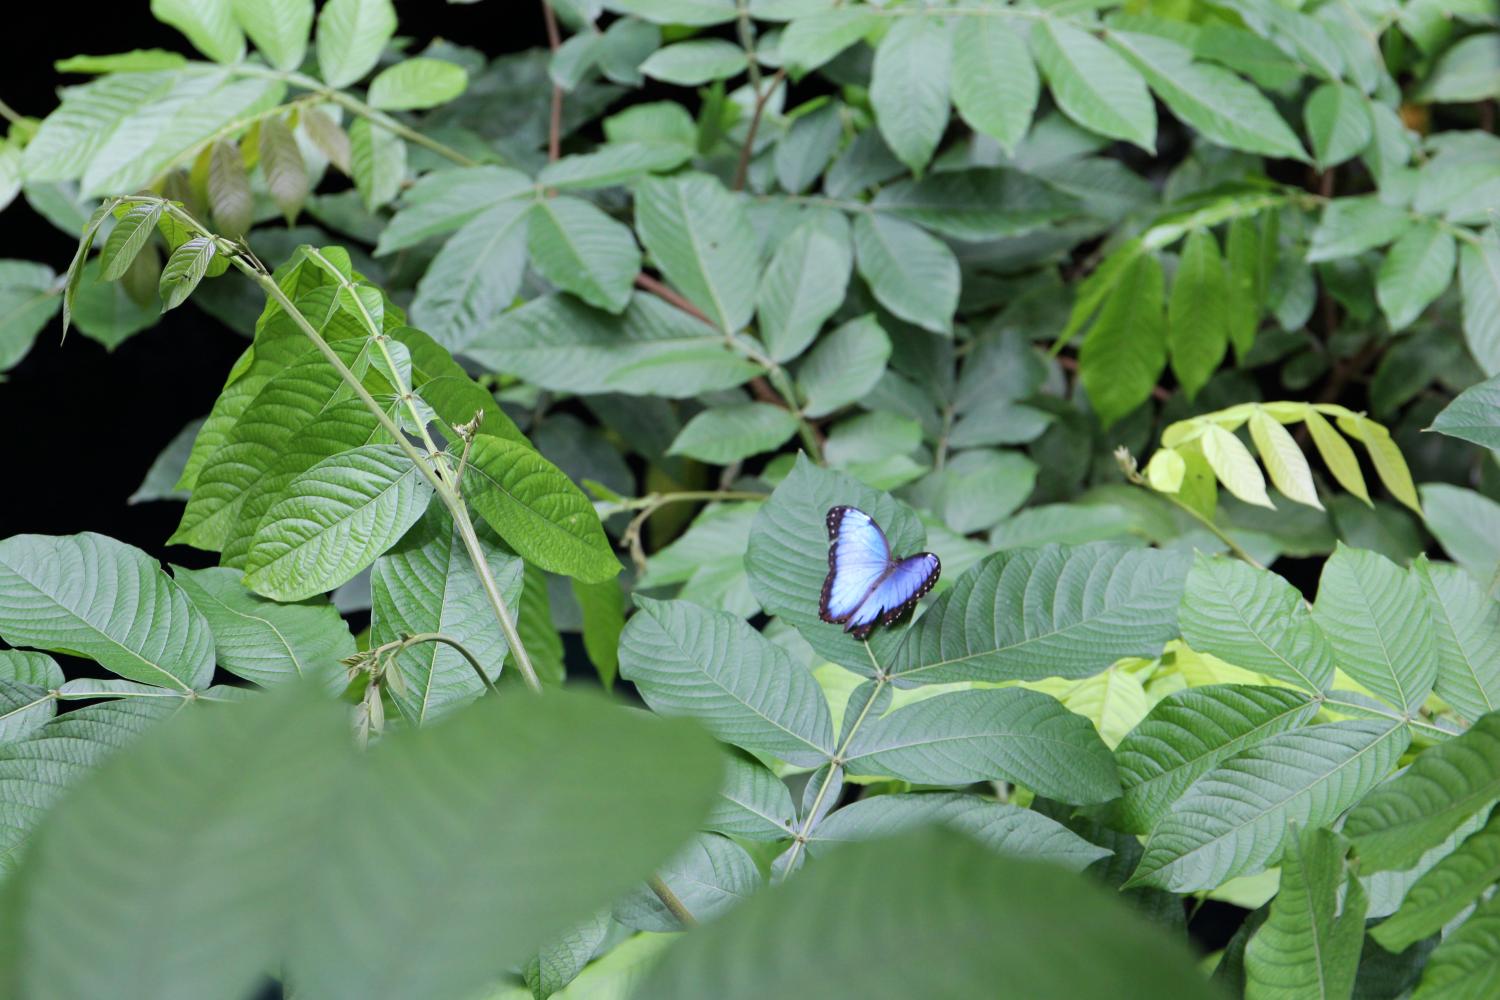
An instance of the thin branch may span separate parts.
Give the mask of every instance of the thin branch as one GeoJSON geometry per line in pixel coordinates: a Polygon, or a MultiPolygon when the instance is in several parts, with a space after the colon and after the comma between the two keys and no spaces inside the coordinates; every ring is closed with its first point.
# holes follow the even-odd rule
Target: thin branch
{"type": "MultiPolygon", "coordinates": [[[[561,125],[562,119],[563,89],[554,82],[551,93],[548,141],[548,160],[555,163],[560,157],[561,125]]],[[[541,0],[549,47],[554,57],[562,44],[556,17],[549,0],[541,0]]]]}
{"type": "Polygon", "coordinates": [[[459,640],[443,633],[429,632],[409,636],[381,648],[383,652],[389,646],[399,653],[414,645],[429,642],[446,645],[456,650],[471,666],[483,684],[492,691],[497,690],[494,682],[485,671],[475,655],[459,640]]]}
{"type": "Polygon", "coordinates": [[[758,129],[765,107],[771,96],[785,78],[787,71],[783,68],[777,70],[770,79],[764,89],[757,94],[747,132],[747,136],[741,149],[731,189],[738,191],[744,189],[749,163],[758,129]]]}
{"type": "Polygon", "coordinates": [[[654,874],[646,881],[653,892],[668,910],[686,927],[696,926],[697,920],[681,900],[670,888],[660,876],[654,874]]]}
{"type": "Polygon", "coordinates": [[[13,125],[24,126],[27,124],[24,117],[17,112],[1,99],[0,102],[0,116],[11,122],[13,125]]]}

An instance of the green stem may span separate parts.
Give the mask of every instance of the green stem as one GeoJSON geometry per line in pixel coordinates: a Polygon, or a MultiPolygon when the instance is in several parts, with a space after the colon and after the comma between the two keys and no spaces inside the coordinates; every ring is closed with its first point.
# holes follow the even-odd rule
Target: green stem
{"type": "Polygon", "coordinates": [[[429,632],[408,636],[397,644],[398,652],[403,651],[411,646],[426,642],[431,642],[446,645],[456,650],[467,661],[481,681],[485,685],[492,691],[496,690],[495,684],[483,669],[476,656],[460,641],[443,633],[429,632]]]}
{"type": "Polygon", "coordinates": [[[663,904],[684,926],[691,927],[697,924],[696,918],[681,900],[659,875],[652,874],[647,881],[648,885],[663,904]]]}
{"type": "Polygon", "coordinates": [[[24,117],[17,112],[1,99],[0,102],[0,116],[6,119],[16,125],[24,125],[25,121],[24,117]]]}

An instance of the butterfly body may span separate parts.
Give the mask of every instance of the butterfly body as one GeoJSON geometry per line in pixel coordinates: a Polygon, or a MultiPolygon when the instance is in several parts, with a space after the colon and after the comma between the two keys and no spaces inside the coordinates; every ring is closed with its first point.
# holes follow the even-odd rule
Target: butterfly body
{"type": "Polygon", "coordinates": [[[822,590],[819,607],[820,618],[826,622],[844,625],[844,630],[863,641],[877,624],[888,625],[910,610],[937,582],[941,567],[937,556],[924,552],[902,559],[894,559],[884,532],[868,514],[852,506],[837,506],[829,509],[826,519],[829,538],[829,571],[822,590]]]}

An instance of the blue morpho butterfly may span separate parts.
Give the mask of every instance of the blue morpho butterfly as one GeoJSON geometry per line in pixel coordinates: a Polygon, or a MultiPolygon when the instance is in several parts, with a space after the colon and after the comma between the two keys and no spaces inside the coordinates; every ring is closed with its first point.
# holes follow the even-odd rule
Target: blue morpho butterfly
{"type": "Polygon", "coordinates": [[[868,514],[852,506],[836,506],[827,511],[826,522],[830,542],[829,571],[822,589],[819,610],[822,621],[845,625],[844,631],[863,641],[877,624],[888,625],[910,610],[938,582],[941,566],[937,555],[925,552],[898,560],[892,554],[885,533],[868,514]]]}

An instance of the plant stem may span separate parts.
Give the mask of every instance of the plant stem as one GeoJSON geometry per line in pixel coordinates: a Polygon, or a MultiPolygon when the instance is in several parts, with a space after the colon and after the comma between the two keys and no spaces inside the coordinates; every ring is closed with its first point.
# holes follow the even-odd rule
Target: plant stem
{"type": "Polygon", "coordinates": [[[1117,454],[1121,455],[1122,469],[1128,481],[1146,490],[1150,493],[1164,498],[1191,516],[1216,537],[1236,556],[1257,569],[1266,570],[1265,566],[1257,560],[1222,529],[1209,518],[1183,501],[1174,494],[1155,490],[1134,467],[1135,460],[1122,448],[1117,454]],[[1125,461],[1130,462],[1128,467],[1122,466],[1125,461]]]}
{"type": "Polygon", "coordinates": [[[399,652],[419,643],[430,642],[446,645],[456,650],[470,665],[483,684],[492,691],[496,690],[496,686],[472,652],[460,641],[443,633],[429,632],[408,636],[395,644],[399,652]]]}
{"type": "Polygon", "coordinates": [[[0,101],[0,116],[16,125],[22,125],[25,121],[24,117],[17,112],[1,99],[0,101]]]}
{"type": "MultiPolygon", "coordinates": [[[[563,89],[554,82],[551,93],[548,141],[548,160],[555,163],[560,157],[560,147],[563,89]]],[[[556,17],[549,0],[542,0],[542,7],[550,51],[555,56],[561,46],[560,35],[556,17]]]]}
{"type": "Polygon", "coordinates": [[[652,874],[647,881],[650,888],[667,909],[686,927],[696,926],[697,920],[681,900],[659,875],[652,874]]]}
{"type": "MultiPolygon", "coordinates": [[[[748,166],[753,150],[754,143],[765,106],[770,97],[785,78],[787,71],[783,68],[777,70],[768,82],[764,90],[758,92],[754,105],[745,140],[740,152],[733,180],[732,189],[736,191],[743,190],[746,181],[748,166]]],[[[750,52],[750,57],[753,63],[754,54],[750,52]]]]}

